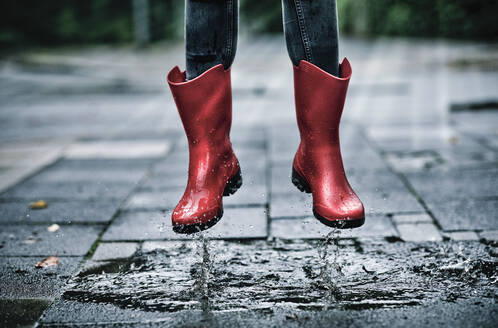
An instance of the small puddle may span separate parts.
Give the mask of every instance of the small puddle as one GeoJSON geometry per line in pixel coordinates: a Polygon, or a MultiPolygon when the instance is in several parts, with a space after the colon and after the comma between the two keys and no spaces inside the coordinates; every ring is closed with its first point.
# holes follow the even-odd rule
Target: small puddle
{"type": "Polygon", "coordinates": [[[190,241],[180,242],[176,241],[164,242],[166,246],[147,252],[140,252],[127,261],[92,269],[73,279],[62,298],[85,303],[111,304],[124,309],[136,309],[146,312],[175,312],[187,310],[201,310],[207,318],[216,311],[254,311],[271,314],[276,308],[287,308],[311,311],[321,311],[331,308],[353,310],[415,306],[436,299],[449,302],[470,297],[496,298],[498,277],[495,245],[487,245],[477,242],[453,242],[418,244],[406,243],[397,240],[360,243],[352,238],[346,239],[337,231],[331,231],[323,240],[295,241],[276,240],[272,241],[229,241],[211,240],[200,234],[190,241]]]}

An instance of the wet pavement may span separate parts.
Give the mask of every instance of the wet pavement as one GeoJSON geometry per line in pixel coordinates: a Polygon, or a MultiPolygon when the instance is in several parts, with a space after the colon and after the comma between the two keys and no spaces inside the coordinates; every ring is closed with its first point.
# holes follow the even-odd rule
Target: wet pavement
{"type": "Polygon", "coordinates": [[[341,128],[341,144],[349,181],[367,207],[367,223],[357,230],[333,231],[312,217],[310,195],[301,193],[290,183],[291,162],[298,143],[292,92],[292,72],[282,37],[242,39],[233,69],[234,120],[232,134],[234,149],[241,162],[244,185],[234,196],[224,198],[225,216],[213,229],[191,237],[172,233],[169,214],[183,192],[188,156],[182,127],[164,80],[168,68],[184,62],[182,44],[158,45],[146,51],[104,47],[58,50],[40,50],[3,58],[0,71],[2,110],[0,114],[0,283],[1,323],[6,326],[157,326],[472,326],[492,327],[498,318],[497,294],[498,218],[498,46],[486,44],[396,39],[361,40],[343,39],[341,50],[352,62],[353,74],[341,128]],[[49,256],[59,257],[58,265],[35,269],[35,264],[49,256]],[[30,202],[46,200],[47,208],[30,209],[30,202]]]}

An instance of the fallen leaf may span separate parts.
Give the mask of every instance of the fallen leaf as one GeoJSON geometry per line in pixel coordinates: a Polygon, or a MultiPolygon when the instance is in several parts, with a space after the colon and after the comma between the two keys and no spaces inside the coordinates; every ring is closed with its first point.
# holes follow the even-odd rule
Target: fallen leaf
{"type": "Polygon", "coordinates": [[[38,268],[45,268],[51,266],[57,266],[59,261],[57,257],[55,256],[49,256],[41,261],[36,263],[35,267],[38,268]]]}
{"type": "Polygon", "coordinates": [[[44,209],[48,207],[48,205],[46,201],[42,200],[38,200],[38,201],[33,202],[29,204],[30,209],[44,209]]]}
{"type": "Polygon", "coordinates": [[[448,142],[452,145],[458,144],[459,142],[459,138],[456,136],[451,136],[450,138],[449,136],[448,142]]]}
{"type": "Polygon", "coordinates": [[[47,226],[47,231],[51,232],[55,232],[59,230],[60,228],[61,227],[57,224],[54,224],[50,225],[48,228],[47,226]]]}

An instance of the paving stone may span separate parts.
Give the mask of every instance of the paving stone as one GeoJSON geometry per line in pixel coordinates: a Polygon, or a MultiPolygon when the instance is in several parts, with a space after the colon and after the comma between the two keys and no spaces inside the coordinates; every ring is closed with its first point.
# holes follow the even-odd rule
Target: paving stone
{"type": "Polygon", "coordinates": [[[106,261],[111,260],[128,258],[132,256],[137,250],[139,245],[138,243],[122,242],[114,242],[112,243],[100,243],[92,257],[92,260],[97,261],[106,261]]]}
{"type": "Polygon", "coordinates": [[[456,241],[479,240],[479,237],[477,233],[473,231],[460,231],[458,232],[444,232],[443,234],[444,236],[456,241]]]}
{"type": "Polygon", "coordinates": [[[482,238],[489,241],[498,241],[498,230],[490,230],[486,231],[483,231],[479,233],[480,238],[482,238]]]}
{"type": "Polygon", "coordinates": [[[81,170],[86,171],[90,170],[103,171],[108,170],[112,171],[133,170],[142,170],[146,169],[159,160],[155,159],[144,159],[141,158],[137,159],[62,159],[50,166],[50,170],[81,170]]]}
{"type": "Polygon", "coordinates": [[[265,206],[268,202],[268,194],[267,187],[263,185],[257,184],[248,185],[244,182],[241,188],[234,194],[223,198],[223,202],[224,206],[229,206],[233,207],[242,206],[265,206]]]}
{"type": "Polygon", "coordinates": [[[431,125],[419,125],[407,127],[401,125],[397,127],[392,125],[374,126],[367,128],[367,134],[370,140],[374,140],[377,145],[384,150],[395,151],[408,151],[434,149],[440,149],[454,146],[455,138],[460,138],[457,140],[463,140],[471,144],[474,143],[470,140],[461,139],[459,134],[447,126],[430,124],[431,125]]]}
{"type": "Polygon", "coordinates": [[[59,261],[58,265],[45,268],[35,268],[36,263],[43,260],[43,256],[37,257],[4,257],[1,259],[2,263],[0,270],[0,298],[4,299],[8,298],[23,299],[43,298],[48,299],[52,299],[61,293],[65,283],[70,278],[77,268],[82,259],[81,257],[59,257],[59,261]]]}
{"type": "Polygon", "coordinates": [[[408,214],[396,214],[392,216],[392,219],[395,224],[412,223],[416,223],[427,222],[432,223],[433,221],[432,217],[431,217],[426,213],[416,213],[410,214],[412,213],[408,214]]]}
{"type": "Polygon", "coordinates": [[[83,182],[73,182],[33,183],[28,181],[20,184],[8,190],[0,196],[5,199],[25,199],[29,200],[48,199],[61,199],[69,200],[84,199],[88,200],[111,199],[124,199],[136,185],[128,182],[83,182]]]}
{"type": "Polygon", "coordinates": [[[175,189],[184,189],[187,183],[188,179],[186,171],[175,174],[155,174],[147,178],[147,179],[144,183],[140,185],[139,190],[142,191],[151,191],[155,192],[168,190],[175,189]]]}
{"type": "Polygon", "coordinates": [[[496,214],[498,210],[498,199],[482,199],[478,200],[466,198],[461,199],[455,199],[439,200],[433,203],[431,199],[427,200],[427,204],[430,210],[433,214],[443,230],[451,231],[452,230],[480,230],[495,229],[498,225],[498,218],[496,214]]]}
{"type": "Polygon", "coordinates": [[[27,213],[28,213],[29,209],[28,210],[29,205],[28,203],[12,202],[0,202],[0,222],[15,222],[20,220],[24,218],[27,213]]]}
{"type": "MultiPolygon", "coordinates": [[[[139,212],[125,212],[116,218],[102,237],[103,240],[144,240],[167,239],[191,239],[194,237],[187,235],[177,234],[172,231],[170,216],[172,212],[146,211],[139,212]]],[[[267,223],[265,207],[252,207],[250,208],[225,208],[223,218],[213,227],[204,233],[208,237],[216,239],[259,238],[266,238],[267,223]]]]}
{"type": "Polygon", "coordinates": [[[271,218],[286,217],[298,217],[309,216],[312,212],[312,198],[311,194],[301,192],[296,189],[293,193],[281,194],[271,194],[270,215],[271,218]]]}
{"type": "Polygon", "coordinates": [[[0,308],[3,310],[0,314],[0,324],[3,327],[33,327],[44,311],[53,301],[49,299],[0,299],[0,308]]]}
{"type": "Polygon", "coordinates": [[[178,202],[181,198],[184,192],[184,187],[183,189],[179,189],[159,191],[147,192],[149,191],[143,191],[134,193],[129,199],[125,207],[127,209],[174,209],[178,202]]]}
{"type": "MultiPolygon", "coordinates": [[[[309,217],[302,219],[275,219],[271,220],[270,236],[285,239],[312,239],[323,238],[334,229],[324,225],[315,218],[313,217],[309,217]]],[[[365,224],[360,228],[340,230],[340,237],[345,238],[372,238],[398,236],[398,234],[388,217],[384,216],[367,216],[365,224]]]]}
{"type": "Polygon", "coordinates": [[[434,241],[441,241],[442,237],[437,228],[433,223],[408,223],[404,224],[398,224],[397,228],[400,234],[400,237],[405,241],[415,242],[434,241]]]}
{"type": "Polygon", "coordinates": [[[147,158],[162,157],[166,155],[170,147],[168,142],[155,140],[106,140],[104,141],[96,141],[78,142],[73,144],[66,150],[64,154],[66,158],[77,159],[100,158],[147,158]]]}
{"type": "Polygon", "coordinates": [[[0,144],[0,167],[10,169],[6,170],[0,170],[0,192],[1,192],[21,181],[41,168],[52,163],[57,160],[68,143],[68,140],[60,141],[53,140],[43,141],[38,140],[34,141],[28,141],[23,140],[19,141],[12,141],[0,144]]]}
{"type": "Polygon", "coordinates": [[[498,191],[496,187],[498,184],[498,169],[481,170],[477,169],[473,170],[463,170],[453,169],[451,170],[437,170],[425,171],[417,173],[406,174],[409,181],[419,195],[421,195],[426,202],[445,201],[452,199],[459,199],[471,197],[491,197],[498,196],[498,191]]]}
{"type": "Polygon", "coordinates": [[[51,182],[79,182],[83,181],[106,182],[127,182],[136,183],[145,176],[145,168],[131,169],[117,169],[113,170],[107,169],[97,169],[89,168],[85,169],[83,168],[77,169],[55,168],[48,168],[30,179],[31,182],[44,182],[42,183],[51,182]]]}
{"type": "Polygon", "coordinates": [[[291,180],[292,168],[291,162],[289,165],[285,165],[273,166],[270,168],[271,172],[271,176],[270,189],[272,194],[294,193],[298,189],[292,184],[291,180]]]}
{"type": "Polygon", "coordinates": [[[106,222],[110,220],[121,204],[121,200],[110,199],[103,201],[95,201],[91,202],[85,201],[67,201],[63,202],[59,201],[48,202],[48,208],[37,210],[29,209],[29,202],[22,202],[0,203],[0,222],[20,222],[24,223],[29,222],[60,222],[64,223],[79,222],[106,222]]]}
{"type": "Polygon", "coordinates": [[[59,230],[55,232],[47,232],[48,225],[34,225],[12,224],[10,225],[2,225],[0,233],[0,256],[48,256],[52,255],[65,256],[81,256],[86,254],[103,229],[102,225],[80,225],[60,226],[59,230]]]}
{"type": "Polygon", "coordinates": [[[389,213],[419,212],[424,210],[421,204],[417,201],[415,197],[405,189],[401,189],[389,188],[384,186],[380,187],[376,191],[368,190],[364,191],[362,187],[357,188],[353,186],[353,188],[363,203],[365,208],[365,212],[370,214],[389,213]]]}

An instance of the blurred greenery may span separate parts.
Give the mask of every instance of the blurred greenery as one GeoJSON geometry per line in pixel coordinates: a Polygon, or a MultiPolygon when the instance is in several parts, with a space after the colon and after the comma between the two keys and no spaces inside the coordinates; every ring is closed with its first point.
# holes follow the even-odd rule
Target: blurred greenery
{"type": "MultiPolygon", "coordinates": [[[[120,43],[133,41],[132,0],[52,0],[44,1],[22,0],[5,0],[0,3],[0,46],[73,44],[84,43],[120,43]]],[[[367,36],[387,35],[394,36],[438,37],[472,39],[498,39],[498,26],[496,16],[498,9],[498,1],[470,0],[337,0],[338,4],[340,31],[344,34],[367,36]]],[[[149,0],[150,37],[152,41],[182,37],[183,32],[183,0],[149,0]]],[[[258,1],[240,0],[240,9],[242,29],[253,33],[282,32],[281,2],[276,0],[262,0],[258,1]]]]}

